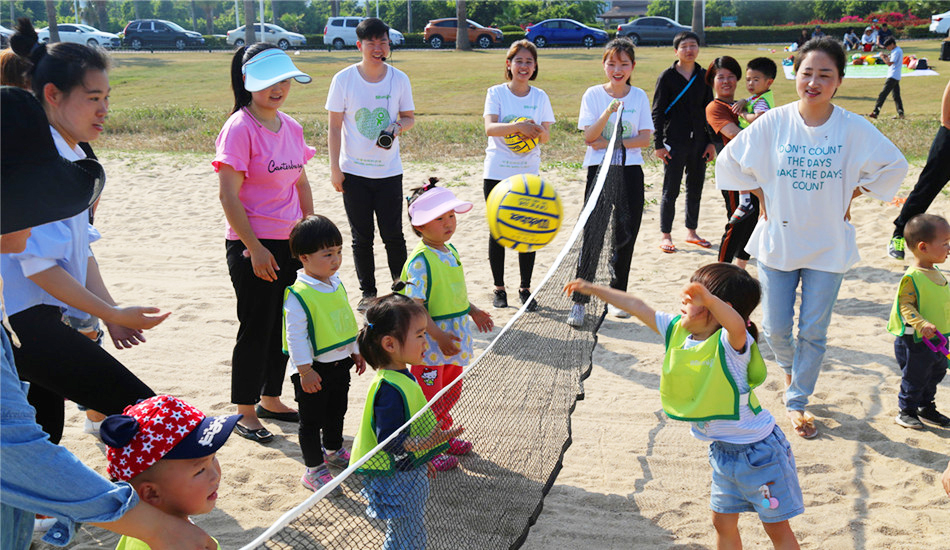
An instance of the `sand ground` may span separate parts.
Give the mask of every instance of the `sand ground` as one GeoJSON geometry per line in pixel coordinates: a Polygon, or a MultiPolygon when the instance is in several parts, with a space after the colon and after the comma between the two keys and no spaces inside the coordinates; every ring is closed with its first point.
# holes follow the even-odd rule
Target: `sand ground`
{"type": "MultiPolygon", "coordinates": [[[[885,323],[904,264],[887,258],[885,247],[899,208],[861,197],[852,209],[863,260],[846,275],[834,312],[824,370],[809,409],[819,418],[820,437],[809,442],[791,435],[807,511],[790,522],[805,549],[859,549],[950,548],[950,501],[937,484],[950,456],[950,430],[910,431],[893,423],[900,376],[885,323]]],[[[147,333],[147,344],[113,353],[157,392],[178,395],[210,414],[229,414],[230,354],[237,327],[233,295],[224,258],[224,220],[209,159],[198,155],[107,153],[104,159],[109,179],[96,220],[104,238],[94,246],[106,282],[119,303],[157,306],[174,313],[165,323],[147,333]]],[[[712,548],[715,543],[708,505],[709,470],[705,444],[690,437],[686,424],[668,421],[661,411],[657,389],[662,358],[661,338],[635,321],[606,318],[583,400],[573,416],[573,446],[566,452],[564,467],[523,547],[532,550],[555,548],[712,548]]],[[[303,466],[294,424],[271,422],[276,441],[265,447],[234,436],[218,455],[224,473],[217,510],[194,520],[228,548],[239,548],[311,493],[298,483],[303,466]]],[[[658,202],[663,178],[659,167],[646,167],[647,201],[629,285],[658,309],[678,308],[678,290],[697,266],[716,260],[716,252],[684,243],[682,198],[673,236],[681,252],[667,256],[658,250],[658,202]]],[[[480,161],[405,165],[406,189],[436,174],[461,197],[477,204],[472,212],[461,216],[454,243],[463,255],[471,300],[490,310],[500,328],[516,309],[492,310],[480,161]]],[[[541,173],[563,196],[567,225],[553,244],[538,253],[535,280],[540,282],[565,240],[583,201],[583,170],[559,167],[541,173]]],[[[349,243],[341,196],[331,190],[325,159],[316,158],[307,167],[317,210],[337,222],[349,243]]],[[[68,403],[64,444],[100,473],[105,471],[104,447],[82,431],[82,415],[68,403]]],[[[717,245],[725,219],[722,199],[708,178],[699,233],[717,245]]],[[[759,396],[789,434],[780,399],[781,373],[762,343],[771,374],[759,396]]],[[[345,432],[354,435],[370,376],[354,377],[345,432]]],[[[113,548],[117,537],[95,528],[82,528],[73,548],[113,548]]],[[[740,523],[746,548],[771,548],[756,517],[746,514],[740,523]]],[[[359,289],[347,246],[341,275],[355,305],[359,289]]],[[[509,295],[514,295],[518,267],[512,253],[508,263],[509,295]]],[[[943,382],[937,396],[938,406],[950,411],[950,388],[943,382]]],[[[950,197],[941,193],[930,211],[950,214],[950,197]]],[[[917,180],[920,167],[913,167],[900,194],[905,195],[917,180]]],[[[385,280],[381,246],[377,246],[378,279],[385,280]]],[[[285,401],[293,404],[290,381],[285,384],[285,401]]]]}

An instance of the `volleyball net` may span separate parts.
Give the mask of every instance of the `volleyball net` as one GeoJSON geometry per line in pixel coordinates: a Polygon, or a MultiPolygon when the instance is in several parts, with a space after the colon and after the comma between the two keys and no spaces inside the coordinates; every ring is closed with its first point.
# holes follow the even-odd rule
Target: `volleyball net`
{"type": "Polygon", "coordinates": [[[294,509],[282,517],[243,550],[316,548],[365,550],[384,548],[401,549],[499,549],[520,547],[542,509],[543,500],[560,471],[564,454],[571,443],[571,415],[578,399],[583,399],[583,381],[590,373],[597,332],[605,316],[605,303],[592,297],[584,305],[586,314],[579,326],[567,325],[568,316],[580,297],[569,297],[562,291],[566,283],[579,276],[606,285],[611,281],[611,245],[623,243],[624,217],[631,213],[614,210],[628,201],[620,200],[624,151],[619,135],[619,115],[611,133],[612,137],[591,192],[567,242],[532,297],[538,307],[530,312],[524,305],[454,383],[444,389],[399,430],[294,509]],[[466,428],[461,437],[473,443],[472,452],[460,457],[459,467],[428,478],[426,461],[442,448],[420,448],[427,434],[450,423],[466,428]],[[454,401],[448,420],[446,404],[454,401]]]}

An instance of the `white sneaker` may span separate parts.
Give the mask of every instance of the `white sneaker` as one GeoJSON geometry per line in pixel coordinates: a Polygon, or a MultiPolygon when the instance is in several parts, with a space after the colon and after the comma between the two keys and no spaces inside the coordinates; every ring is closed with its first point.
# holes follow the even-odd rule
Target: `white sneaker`
{"type": "Polygon", "coordinates": [[[582,327],[584,324],[586,311],[584,304],[574,304],[567,319],[567,324],[574,327],[582,327]]]}
{"type": "Polygon", "coordinates": [[[85,418],[84,432],[92,435],[101,441],[100,430],[101,425],[103,421],[95,422],[91,421],[89,418],[85,418]]]}
{"type": "Polygon", "coordinates": [[[630,313],[622,309],[612,305],[608,305],[608,313],[613,316],[620,319],[626,319],[631,317],[630,313]]]}

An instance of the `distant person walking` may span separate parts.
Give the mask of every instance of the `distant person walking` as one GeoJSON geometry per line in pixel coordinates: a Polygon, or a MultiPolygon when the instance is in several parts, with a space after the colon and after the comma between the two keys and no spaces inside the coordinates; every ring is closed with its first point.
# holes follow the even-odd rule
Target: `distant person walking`
{"type": "Polygon", "coordinates": [[[897,46],[896,41],[893,37],[889,37],[884,42],[882,47],[890,53],[882,56],[885,62],[889,67],[883,90],[880,94],[873,110],[868,116],[871,118],[877,118],[882,107],[889,94],[893,93],[893,95],[897,110],[897,119],[904,119],[904,112],[903,105],[900,93],[900,85],[903,56],[903,52],[901,48],[897,46]]]}
{"type": "Polygon", "coordinates": [[[905,256],[905,246],[903,234],[905,224],[913,217],[926,211],[939,193],[950,180],[950,80],[942,96],[941,123],[930,149],[926,163],[915,186],[908,196],[898,217],[894,221],[895,229],[892,237],[888,245],[888,254],[895,259],[903,260],[905,256]]]}
{"type": "Polygon", "coordinates": [[[673,46],[677,60],[658,77],[653,95],[652,114],[655,131],[654,138],[655,154],[664,164],[664,178],[660,209],[661,250],[666,253],[677,252],[671,234],[676,202],[685,170],[686,176],[686,216],[687,242],[709,249],[711,244],[697,234],[701,196],[704,183],[706,163],[715,158],[715,149],[705,130],[705,107],[713,99],[711,90],[705,81],[705,70],[696,63],[699,51],[699,37],[691,31],[685,31],[674,37],[673,46]]]}

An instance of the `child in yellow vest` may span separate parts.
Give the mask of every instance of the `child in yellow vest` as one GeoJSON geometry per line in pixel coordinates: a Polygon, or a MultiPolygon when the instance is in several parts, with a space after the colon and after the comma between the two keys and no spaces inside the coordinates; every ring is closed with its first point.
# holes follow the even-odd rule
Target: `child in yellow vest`
{"type": "Polygon", "coordinates": [[[283,312],[283,349],[290,357],[290,370],[299,412],[299,441],[306,468],[300,482],[308,489],[316,491],[333,479],[326,464],[342,468],[348,467],[350,455],[343,445],[343,424],[347,406],[351,367],[355,366],[357,374],[364,373],[365,365],[356,343],[358,326],[341,280],[337,275],[342,259],[342,236],[338,229],[327,217],[312,214],[298,221],[288,236],[291,255],[300,260],[303,266],[297,273],[297,280],[285,290],[283,312]]]}
{"type": "MultiPolygon", "coordinates": [[[[217,451],[227,440],[241,415],[207,417],[202,412],[181,400],[169,395],[159,395],[126,407],[122,414],[108,416],[100,426],[100,435],[107,448],[108,472],[114,481],[124,481],[132,485],[141,500],[171,515],[190,521],[189,516],[209,513],[215,506],[222,471],[215,455],[217,451]]],[[[138,539],[123,535],[115,550],[149,550],[150,546],[138,539]]]]}
{"type": "Polygon", "coordinates": [[[430,461],[448,447],[447,441],[462,433],[461,426],[442,431],[433,412],[428,409],[405,430],[399,431],[413,416],[425,407],[426,398],[406,364],[420,364],[427,347],[426,332],[429,316],[424,307],[402,295],[392,294],[373,301],[365,313],[367,323],[360,331],[358,343],[366,360],[377,372],[369,387],[362,418],[353,446],[351,463],[356,464],[382,442],[394,434],[394,438],[355,470],[363,476],[364,487],[360,492],[368,500],[367,513],[372,518],[387,520],[387,527],[383,550],[421,550],[426,547],[425,508],[429,490],[428,476],[433,478],[436,470],[430,461]]]}
{"type": "MultiPolygon", "coordinates": [[[[473,207],[472,203],[459,200],[449,189],[436,187],[437,178],[430,178],[429,183],[414,190],[408,201],[408,212],[413,231],[422,239],[411,253],[403,269],[401,279],[407,283],[402,292],[425,306],[429,315],[427,330],[428,349],[422,362],[412,365],[411,370],[428,400],[459,377],[473,357],[472,335],[469,316],[481,332],[489,332],[493,327],[491,316],[470,303],[467,296],[463,268],[456,248],[448,243],[456,229],[456,213],[466,213],[473,207]]],[[[444,430],[454,424],[450,411],[460,396],[461,384],[460,380],[431,407],[444,430]]],[[[463,455],[470,452],[471,442],[455,439],[450,442],[448,455],[463,455]]],[[[433,462],[438,470],[448,470],[458,465],[457,456],[440,456],[433,462]]]]}
{"type": "Polygon", "coordinates": [[[935,265],[946,261],[950,248],[950,225],[943,217],[922,213],[910,219],[904,229],[905,249],[913,252],[914,260],[901,279],[888,324],[888,330],[895,335],[895,355],[902,372],[902,378],[898,401],[900,412],[894,421],[905,428],[923,429],[921,419],[944,428],[950,426],[950,418],[938,412],[934,400],[937,386],[947,373],[948,359],[943,353],[931,350],[921,338],[934,339],[938,332],[950,335],[950,287],[945,276],[935,265]]]}
{"type": "Polygon", "coordinates": [[[761,299],[759,283],[744,270],[733,264],[715,263],[698,268],[683,291],[680,315],[657,312],[642,301],[624,292],[578,279],[566,285],[565,292],[593,295],[632,314],[654,331],[665,336],[666,350],[660,382],[661,403],[669,418],[691,422],[692,436],[710,442],[709,461],[713,469],[710,500],[718,547],[741,548],[738,524],[739,512],[757,512],[775,549],[799,549],[799,544],[787,520],[804,512],[803,499],[790,446],[771,414],[761,407],[752,389],[765,381],[765,365],[756,345],[757,329],[748,318],[761,299]]]}

